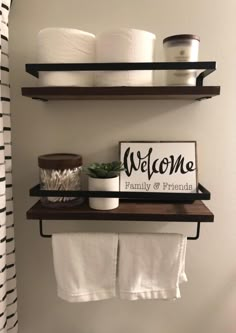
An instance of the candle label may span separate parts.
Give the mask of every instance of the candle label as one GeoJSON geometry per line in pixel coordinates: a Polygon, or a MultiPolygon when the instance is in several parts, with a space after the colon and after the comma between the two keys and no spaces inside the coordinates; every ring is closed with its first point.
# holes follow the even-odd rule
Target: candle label
{"type": "Polygon", "coordinates": [[[132,142],[120,142],[120,157],[125,169],[120,176],[120,191],[142,192],[183,193],[197,193],[197,160],[196,143],[195,141],[155,142],[140,142],[134,141],[132,142]]]}

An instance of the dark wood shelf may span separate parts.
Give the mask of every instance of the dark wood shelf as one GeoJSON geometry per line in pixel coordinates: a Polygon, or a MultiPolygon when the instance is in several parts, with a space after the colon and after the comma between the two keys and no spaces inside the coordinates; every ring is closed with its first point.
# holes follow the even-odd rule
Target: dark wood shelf
{"type": "Polygon", "coordinates": [[[32,208],[30,208],[27,213],[27,219],[40,220],[108,220],[131,221],[153,221],[184,222],[214,222],[214,216],[210,210],[206,207],[202,201],[197,200],[192,203],[153,203],[141,202],[137,203],[121,201],[119,207],[113,210],[105,211],[93,210],[89,208],[87,201],[80,205],[75,207],[56,209],[44,207],[39,200],[32,208]]]}
{"type": "Polygon", "coordinates": [[[28,97],[45,101],[52,100],[135,100],[158,100],[162,99],[167,100],[171,99],[178,100],[199,100],[211,98],[220,94],[220,86],[156,86],[130,87],[126,87],[22,87],[22,95],[28,97]]]}

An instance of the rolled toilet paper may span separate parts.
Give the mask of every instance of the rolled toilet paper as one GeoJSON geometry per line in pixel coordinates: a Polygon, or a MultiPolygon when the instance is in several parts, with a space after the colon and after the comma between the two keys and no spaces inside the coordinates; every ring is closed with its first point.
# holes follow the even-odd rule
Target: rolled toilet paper
{"type": "MultiPolygon", "coordinates": [[[[125,28],[104,32],[98,35],[96,39],[96,62],[149,62],[153,62],[154,58],[155,36],[154,34],[146,31],[134,29],[128,29],[125,28]]],[[[100,71],[95,73],[95,86],[148,86],[153,84],[153,71],[141,70],[135,71],[100,71]]]]}
{"type": "MultiPolygon", "coordinates": [[[[38,33],[38,45],[37,54],[39,63],[91,63],[95,62],[95,35],[81,30],[65,28],[45,28],[38,33]]],[[[94,76],[93,72],[81,71],[59,71],[45,72],[41,71],[39,74],[39,84],[43,86],[92,86],[94,83],[94,76]]]]}

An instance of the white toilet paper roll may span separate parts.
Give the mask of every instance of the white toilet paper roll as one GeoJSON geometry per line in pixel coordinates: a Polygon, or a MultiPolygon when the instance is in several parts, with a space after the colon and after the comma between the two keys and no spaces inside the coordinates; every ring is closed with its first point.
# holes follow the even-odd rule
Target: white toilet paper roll
{"type": "MultiPolygon", "coordinates": [[[[124,29],[119,29],[102,33],[97,36],[96,41],[96,62],[153,62],[154,57],[155,35],[149,32],[135,29],[124,29]]],[[[153,81],[153,71],[142,71],[110,71],[96,72],[95,77],[95,86],[143,86],[152,85],[153,81]]]]}
{"type": "MultiPolygon", "coordinates": [[[[38,33],[38,63],[89,63],[95,62],[95,35],[76,29],[58,28],[45,28],[38,33]]],[[[39,77],[39,84],[43,86],[92,86],[94,76],[92,72],[66,71],[62,71],[60,72],[40,72],[39,77]]]]}

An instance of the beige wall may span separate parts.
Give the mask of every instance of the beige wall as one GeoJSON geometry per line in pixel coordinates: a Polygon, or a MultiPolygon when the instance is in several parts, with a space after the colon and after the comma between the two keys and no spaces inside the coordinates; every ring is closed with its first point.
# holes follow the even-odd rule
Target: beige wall
{"type": "MultiPolygon", "coordinates": [[[[235,128],[236,102],[235,95],[236,87],[235,64],[236,55],[235,22],[236,2],[232,0],[223,1],[217,0],[180,1],[128,0],[124,1],[104,0],[97,1],[67,0],[14,0],[10,21],[11,80],[14,180],[15,218],[17,247],[17,263],[20,333],[39,333],[43,332],[68,333],[118,333],[122,332],[149,333],[159,332],[164,333],[235,333],[236,285],[236,222],[235,187],[236,181],[235,162],[236,132],[235,128]],[[38,154],[63,151],[78,152],[83,155],[85,163],[95,160],[116,158],[118,140],[198,140],[200,181],[212,191],[212,200],[207,204],[215,212],[215,223],[203,225],[200,239],[188,243],[186,272],[190,281],[181,288],[182,300],[175,302],[147,301],[129,302],[113,300],[80,304],[69,304],[57,298],[52,264],[51,241],[40,238],[37,222],[25,220],[26,210],[36,201],[28,196],[28,189],[38,181],[37,158],[38,154]],[[151,31],[157,34],[157,60],[163,60],[162,39],[168,35],[178,33],[195,33],[201,36],[200,55],[201,60],[216,60],[219,68],[205,83],[222,86],[222,95],[211,100],[199,102],[169,101],[79,101],[42,103],[21,96],[20,86],[35,86],[36,80],[24,72],[24,63],[35,61],[37,31],[48,26],[58,26],[73,27],[97,33],[111,27],[133,27],[151,31]]],[[[195,232],[194,226],[178,224],[171,228],[165,223],[137,223],[138,230],[155,231],[176,230],[190,234],[195,232]]],[[[103,223],[104,230],[124,231],[132,227],[132,223],[118,225],[113,222],[103,223]]],[[[68,230],[67,225],[53,223],[49,230],[68,230]]],[[[70,223],[70,230],[80,230],[78,225],[70,223]]]]}

